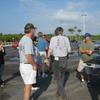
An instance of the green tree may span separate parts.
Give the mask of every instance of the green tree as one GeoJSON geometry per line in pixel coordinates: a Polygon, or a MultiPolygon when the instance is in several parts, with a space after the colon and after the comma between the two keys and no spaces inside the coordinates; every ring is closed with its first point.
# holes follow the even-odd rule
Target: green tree
{"type": "MultiPolygon", "coordinates": [[[[74,35],[75,30],[73,28],[69,28],[68,31],[72,34],[70,35],[74,35]]],[[[71,40],[75,39],[74,38],[74,36],[71,36],[71,40]]]]}
{"type": "Polygon", "coordinates": [[[72,34],[74,34],[75,30],[72,28],[68,29],[68,31],[72,34]]]}
{"type": "Polygon", "coordinates": [[[80,40],[81,36],[81,34],[82,30],[80,29],[78,29],[77,32],[79,33],[78,40],[80,40]]]}
{"type": "Polygon", "coordinates": [[[83,31],[80,29],[77,30],[79,34],[83,31]]]}

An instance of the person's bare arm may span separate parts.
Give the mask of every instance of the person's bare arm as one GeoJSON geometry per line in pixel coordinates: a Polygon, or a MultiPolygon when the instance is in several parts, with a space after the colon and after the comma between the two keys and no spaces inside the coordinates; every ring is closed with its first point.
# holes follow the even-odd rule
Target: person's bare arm
{"type": "Polygon", "coordinates": [[[84,50],[81,48],[80,47],[79,52],[82,54],[84,54],[90,55],[94,52],[91,50],[84,50]]]}
{"type": "Polygon", "coordinates": [[[84,50],[81,48],[80,47],[79,52],[82,54],[86,54],[86,50],[84,50]]]}
{"type": "Polygon", "coordinates": [[[33,59],[32,54],[28,54],[27,53],[26,58],[29,64],[31,64],[33,66],[33,70],[36,70],[37,68],[35,61],[33,59]]]}
{"type": "Polygon", "coordinates": [[[48,51],[47,57],[50,58],[51,52],[52,54],[52,49],[50,47],[48,51]]]}
{"type": "Polygon", "coordinates": [[[93,51],[91,50],[86,50],[86,51],[88,55],[92,55],[93,53],[93,51]]]}
{"type": "Polygon", "coordinates": [[[50,67],[50,58],[52,51],[53,50],[49,48],[48,50],[47,57],[48,66],[50,67]]]}

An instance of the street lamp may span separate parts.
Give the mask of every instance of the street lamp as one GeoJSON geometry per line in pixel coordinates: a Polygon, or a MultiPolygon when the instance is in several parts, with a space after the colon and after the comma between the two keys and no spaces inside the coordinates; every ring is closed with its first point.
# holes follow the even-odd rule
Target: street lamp
{"type": "Polygon", "coordinates": [[[83,34],[85,34],[86,28],[86,18],[87,14],[83,14],[81,15],[83,19],[83,34]]]}

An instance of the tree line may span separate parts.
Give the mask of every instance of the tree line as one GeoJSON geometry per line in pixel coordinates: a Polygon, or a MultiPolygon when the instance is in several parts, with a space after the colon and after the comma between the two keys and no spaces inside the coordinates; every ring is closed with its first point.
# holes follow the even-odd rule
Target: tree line
{"type": "MultiPolygon", "coordinates": [[[[70,33],[70,35],[68,36],[70,39],[71,40],[82,40],[83,39],[82,30],[80,29],[76,26],[74,27],[68,29],[68,30],[70,33]]],[[[100,41],[100,34],[92,34],[92,39],[95,40],[100,41]]]]}
{"type": "Polygon", "coordinates": [[[11,42],[15,41],[20,40],[20,38],[24,35],[22,33],[18,34],[6,34],[0,33],[0,40],[6,41],[7,42],[11,42]]]}
{"type": "MultiPolygon", "coordinates": [[[[0,33],[0,40],[6,41],[7,42],[19,41],[23,35],[22,33],[19,33],[19,34],[3,34],[3,33],[0,33]]],[[[83,37],[83,35],[82,35],[81,30],[79,29],[77,31],[73,31],[73,29],[68,29],[70,34],[64,34],[67,35],[70,40],[77,40],[78,41],[78,40],[82,40],[83,37]],[[72,31],[73,31],[73,32],[72,31]]],[[[92,35],[92,38],[94,40],[100,41],[100,34],[94,34],[94,35],[92,35]]],[[[52,36],[54,35],[51,33],[51,34],[47,34],[48,38],[51,39],[52,36]]]]}
{"type": "MultiPolygon", "coordinates": [[[[0,33],[0,40],[7,42],[10,42],[19,41],[24,34],[21,33],[17,34],[18,33],[14,34],[8,34],[0,33]]],[[[54,34],[52,34],[47,34],[47,36],[50,40],[53,35],[54,34]]]]}

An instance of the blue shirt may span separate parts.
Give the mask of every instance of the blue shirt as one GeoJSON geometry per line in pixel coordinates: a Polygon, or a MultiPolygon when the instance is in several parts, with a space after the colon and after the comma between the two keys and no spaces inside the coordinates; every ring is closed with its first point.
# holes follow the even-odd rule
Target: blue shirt
{"type": "Polygon", "coordinates": [[[47,43],[46,40],[41,37],[38,39],[37,47],[39,51],[45,51],[47,47],[47,43]]]}

